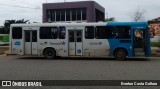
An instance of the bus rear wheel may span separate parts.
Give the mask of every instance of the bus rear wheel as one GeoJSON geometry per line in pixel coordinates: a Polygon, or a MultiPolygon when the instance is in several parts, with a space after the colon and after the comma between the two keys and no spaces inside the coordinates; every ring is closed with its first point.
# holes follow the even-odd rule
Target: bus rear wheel
{"type": "Polygon", "coordinates": [[[118,49],[116,50],[115,50],[114,54],[114,58],[117,60],[121,60],[121,61],[125,60],[127,55],[125,50],[123,49],[118,49]]]}
{"type": "Polygon", "coordinates": [[[48,48],[44,50],[44,54],[45,58],[50,59],[52,59],[56,57],[56,51],[52,48],[48,48]]]}

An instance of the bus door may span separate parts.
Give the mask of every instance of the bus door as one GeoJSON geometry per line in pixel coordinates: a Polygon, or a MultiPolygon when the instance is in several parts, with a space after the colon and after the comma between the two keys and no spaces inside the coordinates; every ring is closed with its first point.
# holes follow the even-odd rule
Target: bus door
{"type": "Polygon", "coordinates": [[[134,34],[134,51],[135,55],[141,56],[145,56],[147,47],[147,38],[145,37],[147,37],[146,33],[146,29],[135,29],[137,30],[133,30],[135,31],[134,34]]]}
{"type": "Polygon", "coordinates": [[[69,55],[71,56],[75,56],[73,55],[78,56],[82,55],[82,30],[68,30],[69,38],[69,55]]]}
{"type": "Polygon", "coordinates": [[[24,45],[26,46],[24,46],[25,52],[24,50],[25,54],[30,55],[36,55],[37,53],[37,31],[33,30],[25,30],[24,32],[25,36],[24,34],[25,38],[24,36],[25,40],[24,39],[25,43],[24,45]]]}
{"type": "Polygon", "coordinates": [[[142,30],[139,29],[137,30],[135,30],[134,38],[134,42],[135,46],[133,47],[138,48],[145,48],[145,42],[146,44],[145,40],[146,42],[146,37],[145,30],[140,29],[142,30]]]}

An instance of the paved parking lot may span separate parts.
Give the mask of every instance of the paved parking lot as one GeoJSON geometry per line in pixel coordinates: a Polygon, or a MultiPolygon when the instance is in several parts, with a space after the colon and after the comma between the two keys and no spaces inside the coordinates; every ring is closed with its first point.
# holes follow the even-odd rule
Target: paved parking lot
{"type": "MultiPolygon", "coordinates": [[[[60,58],[52,60],[47,60],[42,57],[28,57],[8,56],[0,56],[0,80],[160,80],[160,58],[156,57],[150,58],[132,58],[128,59],[125,61],[117,61],[111,58],[60,58]]],[[[75,88],[71,88],[72,89],[77,89],[75,88]]],[[[119,88],[115,88],[113,89],[117,89],[119,88]]],[[[69,88],[67,88],[67,89],[71,89],[69,88]]]]}

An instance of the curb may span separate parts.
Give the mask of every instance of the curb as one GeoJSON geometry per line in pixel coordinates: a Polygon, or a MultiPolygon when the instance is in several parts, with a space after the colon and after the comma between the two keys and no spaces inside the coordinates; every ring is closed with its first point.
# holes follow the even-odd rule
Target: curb
{"type": "Polygon", "coordinates": [[[2,57],[6,56],[6,54],[1,54],[0,57],[2,57]]]}

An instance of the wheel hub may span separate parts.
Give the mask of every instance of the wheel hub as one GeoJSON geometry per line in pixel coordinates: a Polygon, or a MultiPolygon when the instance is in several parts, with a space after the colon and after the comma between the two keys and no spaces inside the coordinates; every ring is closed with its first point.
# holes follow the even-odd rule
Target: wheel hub
{"type": "Polygon", "coordinates": [[[120,57],[122,57],[122,52],[117,52],[117,56],[120,57]]]}
{"type": "Polygon", "coordinates": [[[47,52],[48,56],[52,56],[52,52],[48,52],[48,54],[47,52]]]}

